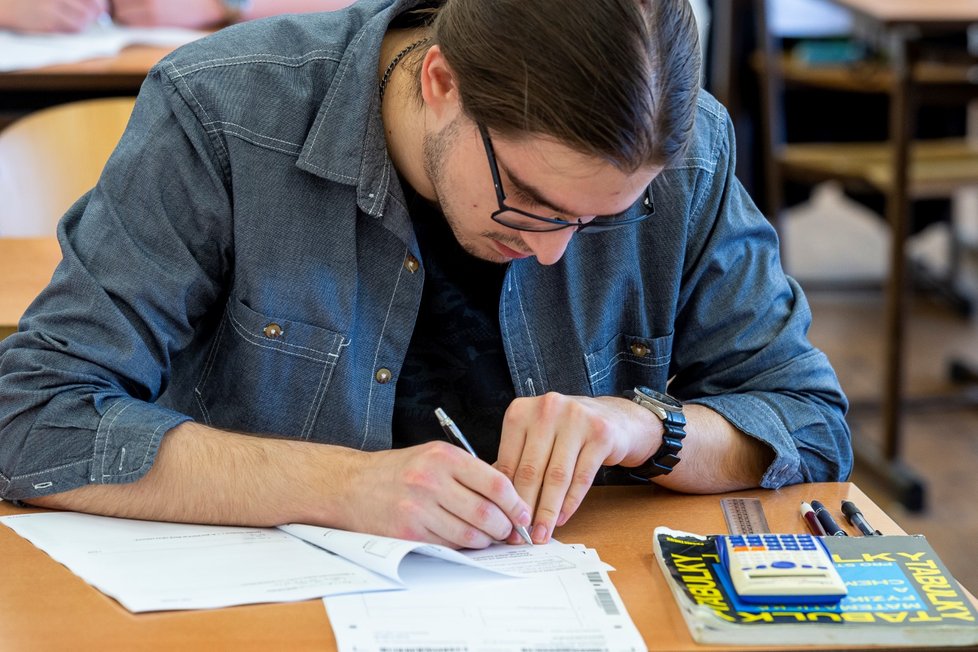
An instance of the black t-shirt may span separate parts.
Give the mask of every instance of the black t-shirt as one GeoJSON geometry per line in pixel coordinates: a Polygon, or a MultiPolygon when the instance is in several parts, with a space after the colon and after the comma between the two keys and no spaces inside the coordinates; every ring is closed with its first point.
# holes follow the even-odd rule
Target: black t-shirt
{"type": "Polygon", "coordinates": [[[419,245],[425,276],[419,315],[397,384],[393,420],[393,448],[401,448],[445,437],[434,415],[435,407],[442,407],[456,423],[482,459],[491,462],[496,461],[503,415],[515,396],[502,341],[499,323],[499,300],[506,266],[480,260],[468,254],[458,243],[440,210],[401,184],[406,190],[408,206],[419,245]]]}

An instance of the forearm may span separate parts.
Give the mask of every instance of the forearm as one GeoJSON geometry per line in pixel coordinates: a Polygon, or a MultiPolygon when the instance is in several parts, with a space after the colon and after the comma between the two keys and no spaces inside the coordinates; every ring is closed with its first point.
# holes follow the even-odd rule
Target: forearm
{"type": "Polygon", "coordinates": [[[343,508],[352,502],[343,494],[351,484],[349,479],[362,452],[333,446],[228,433],[188,421],[173,429],[164,437],[153,466],[143,478],[130,484],[93,485],[29,501],[37,506],[130,518],[232,525],[271,526],[289,522],[342,525],[348,517],[343,508]]]}
{"type": "Polygon", "coordinates": [[[762,442],[739,431],[715,411],[702,405],[688,404],[684,411],[687,418],[687,435],[684,440],[681,461],[670,474],[656,478],[657,483],[668,488],[689,493],[714,493],[758,487],[762,477],[774,458],[774,451],[762,442]]]}

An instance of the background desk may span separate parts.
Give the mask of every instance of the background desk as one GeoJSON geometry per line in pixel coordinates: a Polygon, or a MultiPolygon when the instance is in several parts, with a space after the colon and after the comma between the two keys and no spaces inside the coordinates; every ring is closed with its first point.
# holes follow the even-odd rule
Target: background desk
{"type": "MultiPolygon", "coordinates": [[[[287,604],[256,605],[204,611],[131,614],[5,527],[0,526],[0,555],[4,570],[0,588],[0,647],[12,650],[133,650],[334,650],[337,646],[321,600],[287,604]]],[[[732,650],[745,648],[695,646],[652,554],[652,530],[659,525],[701,533],[727,532],[717,496],[688,496],[645,487],[602,487],[593,489],[579,511],[555,536],[566,543],[584,543],[597,549],[602,559],[618,569],[610,575],[650,650],[732,650]]],[[[837,513],[841,499],[853,499],[873,525],[885,533],[901,533],[900,528],[851,483],[832,483],[789,487],[775,492],[755,490],[729,495],[761,497],[770,526],[776,531],[806,531],[798,510],[801,500],[820,499],[837,513]]],[[[22,511],[0,502],[0,516],[22,511]]]]}
{"type": "Polygon", "coordinates": [[[113,56],[14,72],[0,73],[0,129],[16,118],[33,110],[67,102],[98,97],[135,96],[150,69],[175,48],[154,46],[130,46],[113,56]]]}
{"type": "Polygon", "coordinates": [[[135,95],[148,72],[154,65],[175,48],[154,46],[131,46],[124,48],[118,55],[71,63],[0,74],[0,93],[13,93],[30,91],[55,92],[96,92],[106,95],[135,95]]]}
{"type": "Polygon", "coordinates": [[[61,257],[61,252],[57,240],[52,238],[0,238],[0,339],[16,331],[18,321],[23,313],[33,300],[48,283],[61,257]]]}

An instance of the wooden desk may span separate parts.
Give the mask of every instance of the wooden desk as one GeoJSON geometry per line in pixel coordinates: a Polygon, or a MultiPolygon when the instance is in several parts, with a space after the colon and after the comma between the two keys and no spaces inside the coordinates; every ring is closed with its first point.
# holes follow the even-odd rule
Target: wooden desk
{"type": "MultiPolygon", "coordinates": [[[[0,629],[3,649],[60,650],[66,649],[149,650],[334,650],[337,646],[321,600],[287,604],[254,605],[206,611],[131,614],[7,528],[0,525],[0,553],[4,570],[0,588],[0,629]]],[[[597,549],[602,559],[618,569],[610,575],[650,650],[731,650],[744,648],[695,646],[652,554],[652,530],[659,525],[701,533],[727,532],[717,496],[690,496],[644,487],[602,487],[593,489],[578,513],[555,536],[566,543],[584,543],[597,549]]],[[[801,501],[816,498],[837,507],[842,499],[851,499],[862,508],[869,522],[886,534],[902,533],[901,529],[855,486],[846,482],[788,487],[778,491],[753,490],[730,495],[761,497],[770,526],[777,531],[806,531],[798,510],[801,501]]],[[[7,503],[0,503],[0,515],[22,512],[7,503]]]]}
{"type": "Polygon", "coordinates": [[[0,339],[16,331],[18,322],[22,314],[33,300],[48,283],[55,268],[62,258],[57,239],[52,238],[0,238],[0,339]]]}
{"type": "MultiPolygon", "coordinates": [[[[892,228],[886,294],[883,396],[883,441],[879,447],[861,437],[853,440],[857,456],[867,469],[875,471],[904,505],[912,510],[924,509],[924,483],[900,461],[904,371],[904,346],[906,319],[908,277],[904,245],[909,232],[910,213],[909,196],[909,148],[915,129],[917,104],[923,95],[912,73],[921,62],[925,48],[920,39],[930,36],[963,34],[972,23],[978,23],[978,0],[830,0],[853,13],[855,33],[888,53],[892,68],[892,79],[890,89],[890,130],[892,186],[886,197],[886,217],[892,228]]],[[[949,96],[953,89],[964,100],[978,96],[978,88],[971,83],[928,87],[927,94],[949,96]]]]}
{"type": "Polygon", "coordinates": [[[30,91],[53,92],[70,92],[74,91],[95,92],[104,95],[135,95],[151,67],[175,48],[171,47],[149,46],[131,46],[123,49],[118,55],[66,64],[60,64],[33,69],[0,74],[0,92],[25,92],[30,91]]]}

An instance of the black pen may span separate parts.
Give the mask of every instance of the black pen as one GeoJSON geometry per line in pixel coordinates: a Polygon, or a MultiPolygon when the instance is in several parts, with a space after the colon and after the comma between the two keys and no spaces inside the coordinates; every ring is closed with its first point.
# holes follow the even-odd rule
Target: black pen
{"type": "Polygon", "coordinates": [[[828,536],[848,536],[848,534],[838,525],[822,503],[816,500],[811,500],[811,505],[817,518],[822,525],[828,536]]]}
{"type": "MultiPolygon", "coordinates": [[[[453,443],[463,448],[474,457],[478,458],[478,456],[463,434],[451,418],[446,414],[442,408],[439,407],[435,409],[435,414],[444,432],[449,439],[453,443]]],[[[533,545],[532,540],[525,526],[514,524],[514,527],[522,539],[529,545],[533,545]]]]}
{"type": "Polygon", "coordinates": [[[859,529],[862,534],[868,536],[878,536],[883,534],[879,530],[875,530],[867,521],[857,506],[852,501],[843,500],[841,504],[842,511],[849,523],[859,529]]]}

